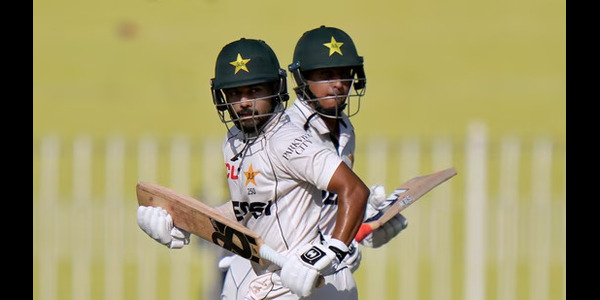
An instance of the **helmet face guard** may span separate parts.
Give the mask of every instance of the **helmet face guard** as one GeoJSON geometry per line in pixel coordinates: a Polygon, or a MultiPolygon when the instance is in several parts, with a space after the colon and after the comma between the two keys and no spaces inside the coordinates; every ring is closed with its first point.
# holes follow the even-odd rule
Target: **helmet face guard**
{"type": "Polygon", "coordinates": [[[237,113],[233,106],[239,102],[227,102],[226,89],[214,89],[214,80],[211,80],[211,89],[212,97],[220,119],[222,123],[224,123],[228,130],[235,126],[244,133],[245,138],[256,137],[261,131],[266,123],[276,115],[279,114],[286,109],[289,96],[287,92],[287,83],[285,70],[280,69],[280,77],[278,81],[267,82],[273,94],[267,96],[245,100],[242,102],[252,102],[251,107],[257,107],[256,103],[260,101],[270,101],[271,105],[271,111],[261,113],[253,109],[251,115],[246,114],[242,115],[237,113]],[[254,119],[253,126],[245,126],[244,121],[250,119],[254,119]]]}
{"type": "Polygon", "coordinates": [[[294,89],[299,99],[305,101],[317,111],[321,116],[329,118],[342,118],[342,111],[349,117],[357,114],[360,109],[360,101],[366,92],[366,77],[363,64],[363,57],[358,55],[355,45],[349,35],[337,28],[321,26],[321,27],[305,32],[298,42],[295,48],[293,62],[287,67],[293,75],[296,85],[294,89]],[[327,68],[350,68],[350,74],[348,78],[320,81],[310,81],[305,77],[308,71],[327,68]],[[346,95],[336,95],[318,98],[311,92],[311,85],[329,82],[333,84],[341,81],[350,86],[346,95]],[[334,98],[339,99],[336,108],[325,109],[321,106],[320,101],[334,98]]]}
{"type": "Polygon", "coordinates": [[[264,41],[243,38],[224,46],[218,56],[215,71],[215,77],[210,81],[212,98],[220,118],[229,131],[234,125],[243,132],[245,138],[256,137],[261,131],[266,123],[276,115],[284,111],[289,97],[287,89],[286,71],[281,68],[274,52],[264,41]],[[254,111],[250,114],[238,115],[233,106],[238,103],[228,102],[225,90],[247,86],[259,85],[267,83],[272,94],[268,96],[246,100],[255,103],[259,101],[270,100],[271,108],[270,112],[260,112],[254,111]],[[255,119],[254,126],[243,126],[247,119],[255,119]]]}
{"type": "Polygon", "coordinates": [[[366,94],[366,80],[362,66],[356,67],[351,69],[350,77],[339,79],[312,81],[308,81],[299,69],[291,65],[290,70],[294,77],[296,84],[294,90],[299,100],[304,101],[314,108],[317,113],[322,116],[328,118],[342,118],[342,112],[349,117],[356,115],[360,110],[360,106],[361,98],[366,94]],[[333,85],[339,82],[349,86],[347,94],[338,94],[322,97],[316,97],[311,90],[311,86],[327,84],[333,85]],[[322,100],[336,99],[336,107],[326,108],[321,105],[322,100]]]}

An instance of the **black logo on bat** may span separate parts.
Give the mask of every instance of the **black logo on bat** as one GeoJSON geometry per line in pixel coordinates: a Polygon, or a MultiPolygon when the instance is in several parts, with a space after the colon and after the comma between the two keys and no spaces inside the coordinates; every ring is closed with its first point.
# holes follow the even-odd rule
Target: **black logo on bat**
{"type": "Polygon", "coordinates": [[[255,255],[254,254],[258,248],[256,241],[253,237],[248,236],[241,232],[211,218],[211,223],[215,231],[212,235],[212,241],[223,248],[252,261],[259,263],[260,258],[255,255]]]}

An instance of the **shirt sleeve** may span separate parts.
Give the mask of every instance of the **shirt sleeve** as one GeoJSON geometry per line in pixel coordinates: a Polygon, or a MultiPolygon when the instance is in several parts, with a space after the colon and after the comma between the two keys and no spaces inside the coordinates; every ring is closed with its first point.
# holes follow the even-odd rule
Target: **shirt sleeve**
{"type": "Polygon", "coordinates": [[[322,142],[316,137],[309,132],[302,131],[298,130],[278,137],[272,141],[272,149],[277,158],[278,167],[292,178],[298,180],[307,182],[322,190],[326,190],[330,181],[342,160],[335,151],[322,142]]]}

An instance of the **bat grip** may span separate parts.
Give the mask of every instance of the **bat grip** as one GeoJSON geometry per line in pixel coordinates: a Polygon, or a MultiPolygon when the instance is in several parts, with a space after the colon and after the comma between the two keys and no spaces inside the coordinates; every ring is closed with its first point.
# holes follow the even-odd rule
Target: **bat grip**
{"type": "Polygon", "coordinates": [[[373,231],[373,229],[370,224],[366,223],[363,223],[360,227],[355,237],[356,242],[360,242],[368,235],[373,231]]]}
{"type": "Polygon", "coordinates": [[[260,248],[259,252],[260,252],[261,257],[262,257],[274,263],[280,267],[284,267],[283,266],[287,260],[287,258],[286,257],[267,245],[263,244],[260,248]]]}

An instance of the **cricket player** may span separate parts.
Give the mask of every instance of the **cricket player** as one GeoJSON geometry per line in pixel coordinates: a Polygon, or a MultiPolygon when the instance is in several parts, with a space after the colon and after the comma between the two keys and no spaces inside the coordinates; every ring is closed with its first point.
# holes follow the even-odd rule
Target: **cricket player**
{"type": "MultiPolygon", "coordinates": [[[[355,135],[353,126],[349,118],[357,114],[360,107],[360,102],[366,91],[366,78],[363,62],[363,57],[358,55],[354,42],[348,34],[339,28],[321,26],[304,33],[297,43],[294,52],[293,63],[288,66],[296,82],[295,92],[298,98],[288,112],[293,122],[310,131],[335,150],[349,167],[353,168],[355,147],[355,135]]],[[[407,220],[399,214],[381,228],[372,233],[361,242],[364,246],[375,248],[382,246],[388,242],[407,226],[407,220]]],[[[370,221],[380,216],[391,204],[382,185],[371,186],[371,194],[368,203],[364,221],[370,221]]],[[[330,234],[336,215],[336,195],[324,191],[325,196],[321,224],[322,231],[326,234],[330,234]]]]}
{"type": "MultiPolygon", "coordinates": [[[[263,40],[241,39],[225,46],[218,55],[214,78],[211,82],[214,103],[222,121],[228,129],[223,145],[224,164],[227,169],[227,180],[232,200],[218,207],[227,216],[235,219],[263,237],[266,244],[289,258],[281,269],[274,264],[264,268],[252,262],[252,268],[257,277],[248,284],[247,299],[298,299],[305,296],[314,299],[357,299],[357,290],[351,271],[341,265],[362,222],[369,193],[369,189],[334,150],[311,133],[295,125],[285,111],[287,99],[286,72],[280,68],[277,58],[270,47],[263,40]],[[324,190],[337,194],[337,215],[330,237],[324,241],[319,222],[323,205],[322,194],[324,190]],[[325,277],[325,286],[315,288],[319,274],[325,277]]],[[[189,242],[185,232],[173,227],[170,216],[163,209],[138,208],[138,224],[149,236],[170,247],[181,247],[189,242]]]]}
{"type": "MultiPolygon", "coordinates": [[[[348,117],[358,113],[361,97],[365,94],[366,78],[363,66],[363,58],[358,55],[355,45],[349,35],[337,28],[321,26],[303,34],[295,47],[293,63],[288,66],[295,78],[297,100],[287,112],[294,123],[318,138],[337,153],[351,169],[354,163],[355,141],[354,129],[348,117]]],[[[240,295],[245,294],[246,285],[255,278],[249,262],[241,257],[232,254],[220,260],[219,267],[226,272],[221,299],[240,299],[240,295]]],[[[365,238],[361,243],[368,247],[377,248],[388,242],[407,226],[407,220],[399,213],[398,215],[365,238]]],[[[330,239],[336,220],[337,204],[337,195],[323,190],[323,203],[319,227],[324,239],[330,239]]],[[[387,200],[384,187],[380,184],[372,187],[365,218],[375,218],[381,215],[390,204],[387,200]]],[[[347,267],[353,272],[358,269],[361,259],[361,253],[357,242],[353,241],[349,248],[349,253],[341,264],[342,267],[347,267]]]]}

